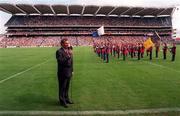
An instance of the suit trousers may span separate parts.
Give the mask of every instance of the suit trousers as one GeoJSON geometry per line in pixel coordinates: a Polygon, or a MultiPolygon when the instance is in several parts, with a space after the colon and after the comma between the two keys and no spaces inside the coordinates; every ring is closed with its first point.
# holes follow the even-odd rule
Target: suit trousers
{"type": "Polygon", "coordinates": [[[58,77],[59,87],[59,100],[61,103],[65,103],[65,105],[67,100],[68,102],[69,98],[69,94],[68,96],[69,90],[69,89],[71,77],[58,77]]]}

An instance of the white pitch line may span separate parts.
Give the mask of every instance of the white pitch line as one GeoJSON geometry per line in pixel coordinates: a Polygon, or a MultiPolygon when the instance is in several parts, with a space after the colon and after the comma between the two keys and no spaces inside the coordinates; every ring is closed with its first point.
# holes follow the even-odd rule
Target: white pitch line
{"type": "Polygon", "coordinates": [[[106,111],[97,111],[99,110],[95,111],[0,111],[0,115],[76,115],[74,116],[81,115],[122,115],[139,114],[150,114],[159,113],[176,112],[180,112],[180,108],[176,107],[174,108],[164,108],[150,109],[146,109],[130,110],[122,110],[106,111]]]}
{"type": "Polygon", "coordinates": [[[180,73],[180,71],[178,70],[174,70],[176,69],[171,68],[158,64],[146,61],[143,62],[145,62],[149,63],[149,64],[163,68],[174,71],[180,73]]]}
{"type": "Polygon", "coordinates": [[[6,78],[2,80],[0,80],[0,84],[8,80],[20,75],[24,73],[37,67],[43,64],[44,64],[50,60],[46,60],[46,61],[31,67],[25,70],[15,74],[6,78]]]}

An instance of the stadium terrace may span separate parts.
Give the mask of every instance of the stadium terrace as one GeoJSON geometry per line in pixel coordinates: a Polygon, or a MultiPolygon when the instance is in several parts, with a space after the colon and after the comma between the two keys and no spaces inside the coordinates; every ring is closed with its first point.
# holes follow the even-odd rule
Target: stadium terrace
{"type": "Polygon", "coordinates": [[[74,45],[90,45],[92,46],[95,39],[92,35],[93,32],[97,30],[100,26],[104,25],[105,34],[98,38],[110,39],[113,41],[117,40],[121,42],[134,42],[143,41],[146,36],[155,32],[157,32],[164,42],[169,42],[173,41],[172,36],[172,21],[171,17],[174,10],[174,7],[164,8],[155,8],[135,7],[113,6],[105,6],[85,5],[87,6],[79,5],[62,5],[58,4],[54,5],[36,4],[14,4],[0,3],[0,11],[8,13],[13,15],[5,25],[7,27],[5,35],[0,37],[0,47],[20,47],[53,46],[59,46],[59,42],[64,38],[69,38],[70,42],[74,45]]]}

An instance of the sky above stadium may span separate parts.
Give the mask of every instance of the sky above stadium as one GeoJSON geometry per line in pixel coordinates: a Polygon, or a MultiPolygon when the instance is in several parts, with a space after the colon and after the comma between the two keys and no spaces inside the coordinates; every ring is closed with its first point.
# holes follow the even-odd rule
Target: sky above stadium
{"type": "MultiPolygon", "coordinates": [[[[122,6],[133,6],[150,7],[179,7],[179,10],[177,10],[174,12],[172,22],[173,20],[173,28],[176,28],[179,34],[178,35],[180,38],[180,0],[0,0],[0,3],[10,3],[14,4],[18,3],[35,4],[71,4],[88,5],[105,5],[122,6]]],[[[0,34],[5,33],[5,29],[4,24],[8,21],[11,16],[12,15],[7,14],[0,11],[0,34]]]]}

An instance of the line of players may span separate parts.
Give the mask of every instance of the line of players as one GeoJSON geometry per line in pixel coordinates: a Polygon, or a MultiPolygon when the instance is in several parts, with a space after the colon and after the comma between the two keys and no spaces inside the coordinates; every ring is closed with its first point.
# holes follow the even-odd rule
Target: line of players
{"type": "MultiPolygon", "coordinates": [[[[153,47],[151,47],[146,50],[143,44],[144,43],[132,44],[122,44],[118,43],[116,44],[106,43],[100,42],[102,43],[94,43],[93,48],[94,48],[94,52],[102,59],[107,63],[109,62],[109,55],[116,57],[117,56],[118,60],[122,55],[124,62],[129,54],[131,58],[136,58],[139,60],[144,57],[145,50],[148,57],[149,55],[149,59],[152,60],[153,47]]],[[[175,61],[176,50],[176,46],[173,42],[173,46],[168,48],[167,43],[164,43],[163,46],[162,50],[163,52],[163,59],[166,60],[167,52],[168,50],[172,54],[172,58],[171,61],[175,61]]],[[[160,44],[158,43],[154,45],[155,49],[155,57],[158,58],[158,56],[160,49],[160,44]]]]}

